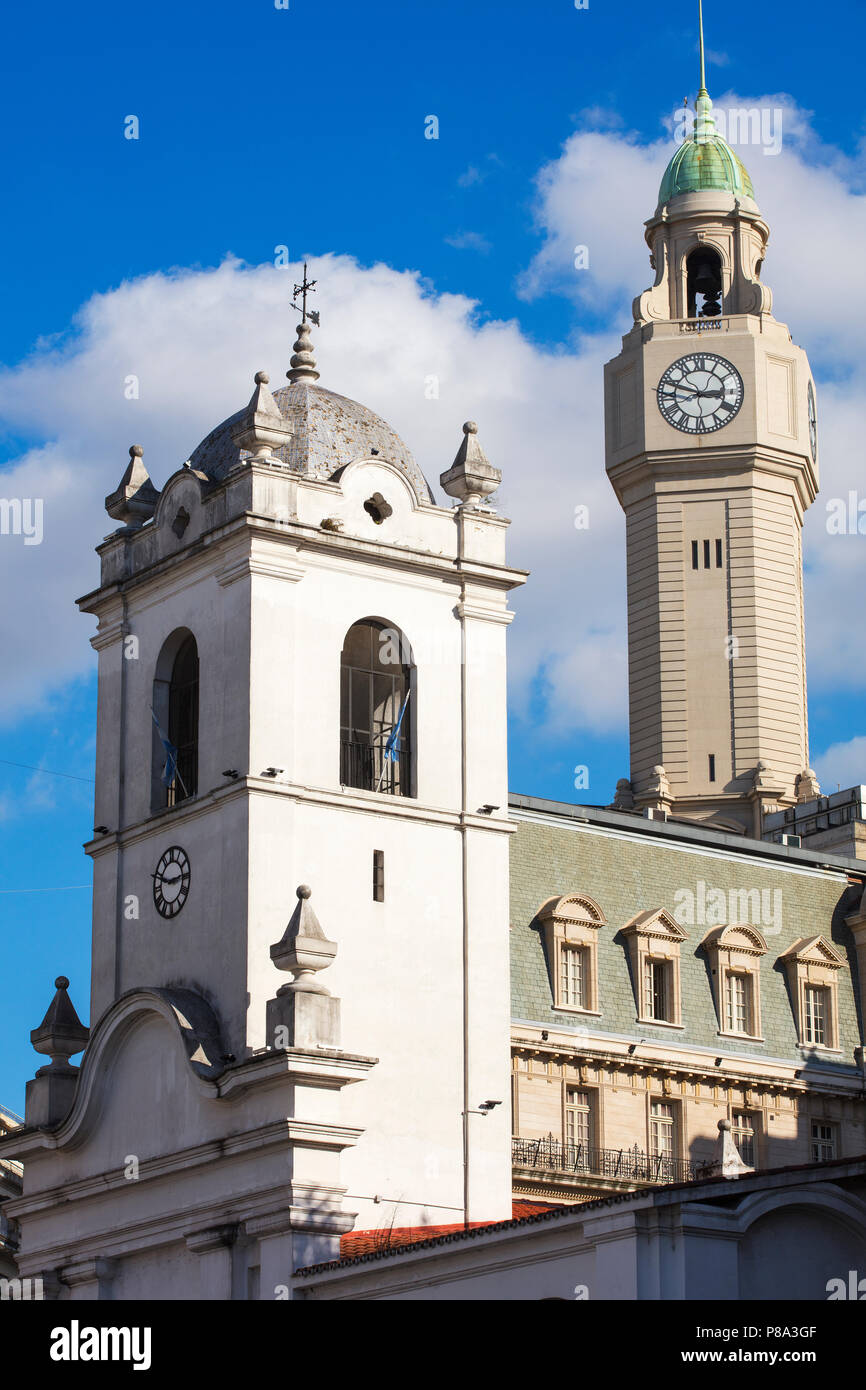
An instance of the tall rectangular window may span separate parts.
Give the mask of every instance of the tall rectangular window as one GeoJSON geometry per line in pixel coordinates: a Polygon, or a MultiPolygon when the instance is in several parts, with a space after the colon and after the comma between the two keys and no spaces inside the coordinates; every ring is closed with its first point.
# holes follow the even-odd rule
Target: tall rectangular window
{"type": "Polygon", "coordinates": [[[723,568],[723,548],[721,539],[716,539],[715,544],[716,568],[723,568]]]}
{"type": "Polygon", "coordinates": [[[704,569],[710,569],[710,542],[708,539],[703,541],[703,551],[704,569]]]}
{"type": "Polygon", "coordinates": [[[567,945],[561,947],[560,966],[561,1003],[567,1007],[584,1008],[586,995],[586,953],[584,948],[567,945]]]}
{"type": "Polygon", "coordinates": [[[818,1045],[825,1045],[827,1029],[827,989],[819,986],[808,985],[804,986],[804,1041],[809,1044],[818,1045]]]}
{"type": "Polygon", "coordinates": [[[755,1116],[749,1111],[734,1111],[732,1115],[731,1132],[733,1140],[743,1162],[750,1167],[755,1167],[755,1116]]]}
{"type": "Polygon", "coordinates": [[[709,780],[712,784],[716,779],[716,762],[714,754],[708,754],[708,768],[709,780]]]}
{"type": "Polygon", "coordinates": [[[832,1160],[837,1157],[837,1137],[836,1126],[830,1123],[817,1121],[811,1121],[811,1161],[818,1162],[832,1160]]]}
{"type": "Polygon", "coordinates": [[[736,972],[728,972],[725,979],[726,989],[726,1028],[727,1032],[749,1035],[753,1034],[752,1015],[752,979],[748,974],[736,972]]]}
{"type": "Polygon", "coordinates": [[[692,566],[693,570],[699,570],[699,548],[698,541],[694,540],[691,544],[692,560],[692,566]]]}
{"type": "Polygon", "coordinates": [[[676,1146],[674,1107],[671,1103],[653,1100],[651,1104],[650,1127],[650,1135],[651,1153],[653,1157],[674,1158],[676,1146]]]}
{"type": "Polygon", "coordinates": [[[647,958],[645,962],[645,1017],[662,1021],[669,1021],[670,994],[669,983],[670,971],[668,962],[647,958]]]}
{"type": "Polygon", "coordinates": [[[581,1144],[585,1150],[592,1146],[592,1104],[590,1092],[584,1090],[568,1088],[566,1094],[565,1119],[566,1143],[575,1147],[581,1144]]]}

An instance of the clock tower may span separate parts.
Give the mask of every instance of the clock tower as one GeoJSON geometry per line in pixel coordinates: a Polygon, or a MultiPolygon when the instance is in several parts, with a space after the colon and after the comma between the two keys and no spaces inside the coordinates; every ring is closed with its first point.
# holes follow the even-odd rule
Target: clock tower
{"type": "Polygon", "coordinates": [[[818,491],[815,389],[806,355],[772,313],[772,294],[761,277],[770,230],[760,214],[750,176],[717,129],[705,80],[701,34],[701,77],[693,131],[675,151],[662,180],[656,211],[645,226],[656,282],[633,302],[634,323],[619,353],[605,368],[606,469],[627,518],[631,786],[621,782],[616,804],[689,818],[759,838],[762,814],[817,793],[808,757],[801,538],[803,516],[818,491]]]}

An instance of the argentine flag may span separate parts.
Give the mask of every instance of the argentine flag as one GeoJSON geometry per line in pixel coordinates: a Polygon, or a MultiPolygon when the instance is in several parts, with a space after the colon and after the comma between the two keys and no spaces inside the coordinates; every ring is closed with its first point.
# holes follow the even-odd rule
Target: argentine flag
{"type": "Polygon", "coordinates": [[[391,732],[385,744],[384,757],[387,760],[397,761],[399,757],[399,747],[398,749],[400,730],[402,722],[411,691],[407,693],[401,709],[398,720],[391,732]]]}
{"type": "Polygon", "coordinates": [[[166,788],[170,788],[174,783],[177,773],[178,750],[165,735],[152,708],[151,710],[152,716],[158,735],[166,754],[166,760],[161,777],[161,782],[166,788]]]}

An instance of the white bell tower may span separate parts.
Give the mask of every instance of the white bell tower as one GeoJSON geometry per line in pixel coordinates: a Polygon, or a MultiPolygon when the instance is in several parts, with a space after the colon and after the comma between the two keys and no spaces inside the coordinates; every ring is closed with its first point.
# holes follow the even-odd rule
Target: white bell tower
{"type": "Polygon", "coordinates": [[[99,1215],[75,1209],[90,1282],[110,1279],[114,1297],[139,1296],[199,1277],[204,1296],[273,1297],[273,1282],[300,1265],[336,1255],[339,1232],[355,1229],[507,1219],[511,1213],[509,1081],[509,946],[505,648],[508,592],[526,578],[505,565],[505,522],[485,500],[499,481],[468,422],[458,456],[441,481],[459,505],[439,507],[404,442],[373,411],[320,387],[305,315],[285,387],[272,393],[262,372],[248,406],[217,427],[157,493],[137,447],[107,510],[122,525],[100,545],[101,583],[79,606],[96,617],[99,664],[93,919],[93,1024],[77,1090],[54,1018],[70,1011],[64,994],[40,1027],[40,1049],[60,1058],[33,1096],[34,1123],[60,1125],[61,1143],[30,1135],[28,1171],[57,1193],[57,1208],[20,1206],[25,1266],[40,1270],[72,1220],[63,1135],[79,1150],[74,1170],[99,1185],[99,1215]],[[105,1185],[131,1152],[148,1183],[105,1185]],[[137,1240],[130,1191],[158,1235],[137,1240]],[[147,1255],[148,1241],[174,1246],[173,1263],[147,1255]]]}

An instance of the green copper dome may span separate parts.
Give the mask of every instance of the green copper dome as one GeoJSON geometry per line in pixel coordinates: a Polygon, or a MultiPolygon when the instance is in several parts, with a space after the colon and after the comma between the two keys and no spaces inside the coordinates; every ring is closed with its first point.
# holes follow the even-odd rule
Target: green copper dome
{"type": "Polygon", "coordinates": [[[677,195],[708,190],[721,190],[754,199],[754,189],[749,175],[739,158],[714,128],[712,134],[701,139],[690,137],[677,150],[666,169],[659,191],[659,205],[664,204],[677,195]]]}

